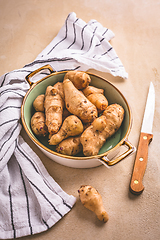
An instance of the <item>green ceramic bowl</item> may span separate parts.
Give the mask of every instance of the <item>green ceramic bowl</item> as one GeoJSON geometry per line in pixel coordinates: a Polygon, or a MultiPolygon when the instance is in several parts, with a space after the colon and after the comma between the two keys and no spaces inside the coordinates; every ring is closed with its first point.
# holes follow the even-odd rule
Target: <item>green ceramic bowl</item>
{"type": "Polygon", "coordinates": [[[44,138],[37,138],[32,131],[30,124],[31,118],[34,113],[33,102],[35,98],[39,95],[44,93],[48,85],[53,85],[57,82],[62,82],[66,72],[57,72],[53,73],[49,64],[29,74],[26,78],[30,85],[31,86],[29,90],[26,94],[23,101],[21,109],[21,116],[23,125],[27,133],[31,139],[48,157],[57,162],[63,165],[71,167],[80,168],[87,168],[99,166],[103,163],[108,165],[112,165],[118,162],[126,157],[133,152],[134,152],[135,148],[128,140],[128,136],[131,128],[132,119],[131,114],[131,110],[127,101],[123,95],[115,86],[105,79],[94,74],[88,73],[91,78],[91,85],[99,88],[103,88],[107,99],[109,104],[116,103],[120,104],[125,110],[125,114],[123,122],[119,130],[110,138],[106,142],[100,150],[98,155],[94,156],[86,157],[81,153],[76,156],[69,156],[60,154],[55,151],[55,147],[48,144],[48,136],[44,138]],[[31,77],[38,73],[42,70],[46,68],[50,70],[51,74],[48,76],[35,83],[30,81],[31,77]],[[127,151],[122,154],[114,159],[110,160],[106,157],[112,152],[114,156],[114,151],[122,145],[127,145],[127,151]]]}

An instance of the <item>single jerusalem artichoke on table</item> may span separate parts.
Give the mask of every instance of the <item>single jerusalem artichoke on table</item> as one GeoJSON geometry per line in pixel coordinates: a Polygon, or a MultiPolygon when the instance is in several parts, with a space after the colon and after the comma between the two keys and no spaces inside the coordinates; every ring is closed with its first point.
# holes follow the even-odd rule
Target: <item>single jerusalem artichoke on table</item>
{"type": "Polygon", "coordinates": [[[99,220],[105,222],[107,222],[109,218],[107,213],[103,205],[102,198],[101,196],[96,189],[89,185],[82,185],[78,191],[79,193],[80,200],[85,207],[90,210],[94,212],[99,220]]]}

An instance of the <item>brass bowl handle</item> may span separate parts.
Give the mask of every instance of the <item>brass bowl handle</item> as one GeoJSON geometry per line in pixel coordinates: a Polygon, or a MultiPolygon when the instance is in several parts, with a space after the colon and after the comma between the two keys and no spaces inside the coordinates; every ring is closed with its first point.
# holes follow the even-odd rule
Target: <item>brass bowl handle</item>
{"type": "Polygon", "coordinates": [[[51,66],[49,64],[44,66],[43,66],[28,74],[25,78],[26,80],[29,84],[31,87],[33,84],[33,82],[29,79],[32,77],[36,74],[43,70],[47,69],[51,72],[49,73],[53,73],[54,72],[51,66]]]}
{"type": "Polygon", "coordinates": [[[112,160],[110,160],[106,157],[108,156],[104,156],[100,158],[100,161],[104,163],[106,165],[107,163],[107,166],[111,166],[117,163],[125,158],[136,151],[136,149],[127,139],[125,140],[124,140],[123,144],[121,144],[127,146],[128,150],[127,148],[127,151],[126,151],[119,156],[112,160]]]}

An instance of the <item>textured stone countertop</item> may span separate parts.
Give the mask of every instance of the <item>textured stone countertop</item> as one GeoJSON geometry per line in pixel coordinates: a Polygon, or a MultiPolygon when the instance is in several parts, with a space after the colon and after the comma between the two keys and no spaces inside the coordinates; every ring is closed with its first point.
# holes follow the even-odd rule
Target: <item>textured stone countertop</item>
{"type": "Polygon", "coordinates": [[[42,240],[60,239],[67,240],[95,240],[99,239],[116,240],[160,240],[160,142],[160,61],[160,0],[121,1],[117,0],[80,0],[75,1],[69,0],[46,0],[0,0],[0,76],[12,70],[21,68],[26,64],[32,62],[37,56],[52,40],[55,37],[62,26],[67,16],[71,12],[75,12],[77,16],[87,22],[94,18],[104,26],[112,30],[115,35],[111,43],[122,62],[128,74],[128,79],[124,80],[109,75],[109,74],[91,70],[92,72],[97,73],[101,76],[108,79],[123,93],[129,103],[132,110],[133,122],[130,134],[128,139],[133,145],[137,147],[146,100],[150,81],[152,81],[155,87],[156,97],[156,104],[153,131],[153,140],[149,146],[148,161],[146,170],[143,181],[145,188],[144,192],[138,196],[131,194],[129,190],[129,186],[135,157],[135,153],[109,169],[103,165],[95,168],[85,169],[76,169],[63,166],[47,158],[35,145],[29,138],[23,128],[21,134],[25,140],[38,155],[49,173],[65,192],[76,197],[77,201],[72,210],[57,223],[47,231],[34,235],[21,238],[19,239],[29,240],[33,239],[42,240]],[[109,216],[109,221],[106,223],[101,223],[92,212],[82,206],[77,191],[80,186],[85,184],[89,184],[96,188],[100,193],[109,216]]]}

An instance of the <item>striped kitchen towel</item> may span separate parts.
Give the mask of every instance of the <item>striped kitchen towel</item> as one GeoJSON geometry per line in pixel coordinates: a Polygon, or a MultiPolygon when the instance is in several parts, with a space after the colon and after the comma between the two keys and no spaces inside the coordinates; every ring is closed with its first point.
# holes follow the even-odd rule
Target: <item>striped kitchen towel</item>
{"type": "Polygon", "coordinates": [[[56,71],[67,70],[81,70],[86,71],[91,68],[99,71],[111,73],[114,76],[118,76],[127,79],[128,75],[122,63],[116,53],[114,49],[109,42],[115,35],[111,30],[104,27],[98,22],[96,20],[92,20],[87,23],[81,19],[76,17],[76,14],[72,12],[68,16],[63,27],[61,29],[56,37],[52,41],[37,57],[32,63],[26,65],[24,68],[25,69],[35,70],[45,64],[50,64],[56,71]]]}
{"type": "MultiPolygon", "coordinates": [[[[36,69],[49,63],[55,71],[68,70],[72,70],[76,69],[85,71],[90,68],[111,73],[114,76],[119,76],[123,78],[127,78],[127,74],[121,62],[112,46],[110,45],[109,41],[114,35],[112,31],[104,27],[94,19],[87,23],[76,17],[76,13],[70,13],[67,18],[64,25],[61,29],[58,34],[53,40],[37,57],[33,62],[26,65],[21,69],[15,70],[5,74],[0,77],[0,141],[0,239],[10,239],[37,233],[47,230],[63,217],[67,213],[71,210],[76,200],[75,197],[66,193],[62,189],[47,172],[38,156],[32,150],[24,141],[20,135],[21,128],[20,119],[22,100],[29,88],[28,83],[24,80],[27,75],[36,69]]],[[[38,75],[38,79],[47,76],[48,72],[43,72],[38,75]]],[[[33,81],[38,81],[36,76],[33,81]]]]}

